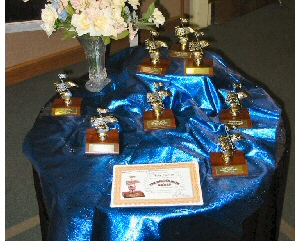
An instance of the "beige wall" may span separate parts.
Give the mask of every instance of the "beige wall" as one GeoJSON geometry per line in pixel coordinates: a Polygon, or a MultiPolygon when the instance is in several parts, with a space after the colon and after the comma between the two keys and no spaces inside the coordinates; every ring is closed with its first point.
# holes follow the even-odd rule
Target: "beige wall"
{"type": "MultiPolygon", "coordinates": [[[[69,48],[79,45],[77,39],[61,40],[62,32],[55,33],[48,38],[47,34],[42,30],[40,31],[9,33],[5,33],[5,47],[6,49],[5,54],[6,68],[18,65],[28,61],[34,60],[51,54],[56,53],[69,48]]],[[[162,9],[165,8],[169,14],[169,18],[174,18],[178,17],[181,13],[181,0],[161,0],[160,2],[162,9]]],[[[153,2],[153,0],[146,0],[142,7],[142,10],[146,9],[149,3],[153,2]]],[[[189,9],[188,4],[189,0],[185,0],[184,8],[188,13],[189,9]]]]}

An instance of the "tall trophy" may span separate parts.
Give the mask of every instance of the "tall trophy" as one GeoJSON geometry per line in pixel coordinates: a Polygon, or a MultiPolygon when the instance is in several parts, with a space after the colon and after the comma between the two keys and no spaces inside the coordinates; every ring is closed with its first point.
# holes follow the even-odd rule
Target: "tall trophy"
{"type": "Polygon", "coordinates": [[[174,43],[169,51],[168,56],[170,58],[176,58],[181,59],[192,58],[191,53],[188,48],[189,36],[187,36],[191,33],[194,33],[194,29],[188,26],[188,19],[184,18],[180,18],[181,24],[180,26],[176,26],[175,29],[175,34],[177,37],[179,41],[179,43],[174,43]]]}
{"type": "Polygon", "coordinates": [[[237,128],[252,128],[252,122],[248,109],[244,108],[242,108],[241,99],[249,97],[249,94],[245,91],[239,90],[237,90],[241,88],[241,83],[234,83],[233,86],[233,91],[228,93],[226,97],[226,101],[229,105],[229,109],[224,109],[220,111],[220,119],[222,123],[233,126],[237,128]]]}
{"type": "Polygon", "coordinates": [[[221,152],[210,152],[210,158],[212,166],[212,173],[214,177],[233,176],[243,176],[248,175],[248,168],[243,151],[236,150],[235,142],[243,140],[244,138],[240,133],[228,134],[228,133],[224,136],[218,136],[218,145],[220,145],[222,150],[221,152]]]}
{"type": "Polygon", "coordinates": [[[199,39],[201,36],[205,36],[203,32],[201,32],[193,31],[194,39],[188,43],[188,49],[191,53],[190,58],[185,59],[185,75],[199,75],[214,76],[213,60],[211,59],[205,59],[203,58],[204,54],[203,48],[210,46],[209,45],[208,41],[199,39]]]}
{"type": "Polygon", "coordinates": [[[172,129],[176,128],[176,124],[174,115],[172,110],[170,109],[164,109],[164,107],[163,100],[167,97],[172,95],[169,91],[163,89],[164,85],[160,82],[154,82],[154,84],[155,92],[153,92],[147,93],[147,102],[151,103],[152,109],[152,110],[143,112],[144,122],[144,130],[167,129],[172,129]]]}
{"type": "Polygon", "coordinates": [[[72,97],[72,94],[69,88],[74,87],[78,87],[78,85],[70,81],[64,81],[68,78],[66,74],[59,74],[58,76],[60,80],[60,82],[58,82],[54,83],[57,92],[60,94],[61,98],[57,99],[54,100],[54,104],[52,110],[52,116],[77,116],[81,114],[81,110],[82,98],[80,97],[72,97]]]}
{"type": "Polygon", "coordinates": [[[99,113],[99,116],[95,116],[91,117],[91,124],[92,128],[87,129],[86,138],[86,149],[85,154],[119,154],[119,133],[117,129],[110,129],[109,125],[118,122],[117,118],[106,114],[110,113],[108,109],[97,108],[97,112],[99,113]]]}
{"type": "Polygon", "coordinates": [[[145,57],[142,61],[138,67],[138,72],[150,74],[163,75],[163,77],[166,73],[171,63],[171,61],[165,59],[161,59],[161,55],[160,48],[164,47],[168,49],[168,45],[163,41],[159,40],[155,40],[154,36],[155,37],[159,36],[159,33],[156,31],[150,31],[151,36],[150,37],[150,38],[145,40],[145,48],[149,50],[149,53],[150,57],[145,57]]]}

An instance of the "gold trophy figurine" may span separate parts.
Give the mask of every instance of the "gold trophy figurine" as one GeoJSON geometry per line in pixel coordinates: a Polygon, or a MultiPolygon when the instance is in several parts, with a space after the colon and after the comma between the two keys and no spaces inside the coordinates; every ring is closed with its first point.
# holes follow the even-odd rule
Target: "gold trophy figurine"
{"type": "Polygon", "coordinates": [[[218,145],[221,145],[222,152],[211,152],[210,157],[212,165],[212,173],[214,177],[229,176],[239,176],[248,174],[248,168],[247,164],[245,160],[244,153],[241,151],[237,151],[234,143],[238,141],[245,139],[240,133],[233,133],[235,134],[230,134],[223,136],[218,136],[218,145]]]}
{"type": "Polygon", "coordinates": [[[170,109],[164,109],[163,99],[164,99],[172,94],[168,91],[163,89],[164,85],[160,82],[155,82],[154,84],[155,92],[153,93],[147,93],[147,102],[151,103],[152,109],[154,110],[149,111],[145,111],[143,112],[144,120],[144,130],[163,129],[171,129],[176,128],[175,118],[172,110],[170,109]]]}
{"type": "Polygon", "coordinates": [[[235,84],[233,85],[234,91],[228,93],[226,97],[226,101],[229,105],[229,109],[221,110],[220,115],[220,119],[222,123],[229,125],[235,126],[236,128],[240,127],[241,128],[251,128],[252,126],[252,120],[250,119],[250,115],[248,110],[242,107],[241,103],[241,99],[249,97],[249,94],[245,91],[239,90],[241,91],[237,91],[238,87],[240,89],[242,84],[238,83],[240,84],[235,84]]]}
{"type": "Polygon", "coordinates": [[[108,109],[97,108],[97,112],[99,113],[99,117],[95,116],[91,117],[91,126],[94,128],[87,129],[86,138],[86,154],[119,154],[119,134],[117,129],[110,130],[108,124],[118,122],[117,118],[110,115],[103,115],[109,113],[108,109]]]}
{"type": "Polygon", "coordinates": [[[201,75],[214,76],[213,60],[211,59],[204,59],[203,57],[204,53],[203,49],[209,46],[209,45],[208,41],[204,40],[200,40],[200,36],[204,36],[204,32],[200,32],[194,31],[193,35],[194,34],[196,41],[190,41],[188,45],[189,50],[191,54],[191,58],[189,59],[185,59],[185,74],[188,75],[201,75]]]}
{"type": "Polygon", "coordinates": [[[58,76],[60,80],[60,82],[58,82],[54,83],[56,90],[60,95],[61,97],[60,99],[56,99],[54,100],[54,104],[52,110],[52,116],[59,116],[80,115],[81,111],[81,108],[82,98],[78,97],[72,97],[72,94],[69,88],[74,87],[78,87],[78,85],[70,81],[64,81],[68,78],[66,74],[59,74],[58,76]]]}
{"type": "Polygon", "coordinates": [[[188,26],[188,19],[184,18],[180,18],[181,24],[181,26],[175,26],[175,34],[178,38],[179,39],[179,43],[177,43],[173,44],[168,54],[168,57],[171,58],[177,58],[182,59],[191,58],[191,54],[189,50],[188,49],[189,39],[188,35],[195,32],[194,29],[188,26]]]}
{"type": "Polygon", "coordinates": [[[171,62],[171,61],[165,59],[161,59],[161,55],[160,48],[164,47],[168,49],[168,45],[163,41],[159,40],[155,40],[154,37],[159,36],[159,33],[156,31],[150,31],[151,36],[150,37],[150,38],[145,40],[145,48],[149,50],[149,53],[150,57],[144,58],[140,65],[138,67],[138,72],[140,72],[150,74],[165,75],[169,66],[170,66],[171,62]]]}

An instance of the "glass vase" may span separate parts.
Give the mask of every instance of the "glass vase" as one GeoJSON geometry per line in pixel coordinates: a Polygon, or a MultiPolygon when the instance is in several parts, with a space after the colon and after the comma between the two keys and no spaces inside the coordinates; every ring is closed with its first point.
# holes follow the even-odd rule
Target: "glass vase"
{"type": "Polygon", "coordinates": [[[105,60],[106,46],[103,41],[101,37],[95,38],[97,37],[83,36],[78,36],[77,38],[79,42],[82,46],[84,50],[88,62],[89,74],[89,79],[85,85],[86,89],[92,92],[98,92],[102,90],[105,86],[112,81],[108,78],[107,79],[107,74],[105,66],[105,60]]]}

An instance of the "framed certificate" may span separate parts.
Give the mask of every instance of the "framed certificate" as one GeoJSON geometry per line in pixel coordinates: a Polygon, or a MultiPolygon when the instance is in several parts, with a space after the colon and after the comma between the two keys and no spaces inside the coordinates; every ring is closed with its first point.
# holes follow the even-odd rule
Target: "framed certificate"
{"type": "Polygon", "coordinates": [[[203,205],[202,192],[200,184],[199,167],[197,162],[182,162],[178,163],[145,164],[131,165],[115,165],[114,168],[111,198],[111,207],[122,207],[145,206],[174,206],[199,205],[203,205]]]}

